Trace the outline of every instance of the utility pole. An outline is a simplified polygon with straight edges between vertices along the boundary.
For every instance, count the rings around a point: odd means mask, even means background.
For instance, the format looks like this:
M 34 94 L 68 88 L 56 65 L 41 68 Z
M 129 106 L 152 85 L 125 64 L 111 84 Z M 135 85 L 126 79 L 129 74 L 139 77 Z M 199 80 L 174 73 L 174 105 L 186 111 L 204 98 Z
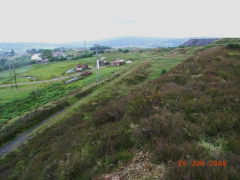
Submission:
M 14 63 L 14 74 L 15 84 L 16 89 L 17 87 L 16 74 L 16 60 Z
M 11 64 L 9 62 L 9 68 L 10 78 L 11 90 L 12 88 L 12 82 L 11 69 Z
M 98 46 L 96 43 L 95 48 L 96 46 L 96 63 L 97 77 L 97 81 L 99 81 L 99 66 L 98 53 Z

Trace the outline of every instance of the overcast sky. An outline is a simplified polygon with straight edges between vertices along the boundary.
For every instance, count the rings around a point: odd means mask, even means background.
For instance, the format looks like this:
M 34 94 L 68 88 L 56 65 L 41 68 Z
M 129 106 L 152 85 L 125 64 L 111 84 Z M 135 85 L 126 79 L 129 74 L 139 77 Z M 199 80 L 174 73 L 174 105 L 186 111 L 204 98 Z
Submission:
M 82 41 L 95 40 L 104 38 L 124 36 L 170 37 L 240 37 L 240 4 L 239 0 L 0 0 L 0 42 L 61 42 Z

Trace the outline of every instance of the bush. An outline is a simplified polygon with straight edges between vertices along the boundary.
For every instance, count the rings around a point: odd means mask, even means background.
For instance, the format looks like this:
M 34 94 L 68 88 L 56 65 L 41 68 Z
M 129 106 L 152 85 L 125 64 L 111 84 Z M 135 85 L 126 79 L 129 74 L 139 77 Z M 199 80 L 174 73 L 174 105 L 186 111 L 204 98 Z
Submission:
M 151 103 L 144 95 L 139 95 L 135 97 L 130 101 L 130 102 L 128 106 L 127 112 L 130 117 L 131 117 L 133 121 L 139 121 L 139 119 L 146 117 L 148 117 L 151 113 L 152 110 Z
M 175 161 L 175 162 L 179 159 L 184 155 L 184 147 L 179 146 L 174 143 L 170 143 L 163 139 L 160 139 L 154 147 L 155 147 L 153 151 L 154 151 L 154 161 L 157 162 L 167 162 L 171 160 L 171 161 Z
M 227 47 L 231 49 L 239 49 L 240 48 L 240 44 L 228 44 Z
M 73 57 L 72 60 L 75 60 L 83 58 L 91 57 L 95 54 L 93 53 L 88 53 L 86 54 L 85 54 Z
M 166 69 L 163 69 L 161 72 L 161 74 L 165 74 L 167 72 Z
M 93 121 L 93 123 L 97 126 L 101 125 L 105 123 L 119 121 L 123 116 L 125 112 L 125 108 L 127 103 L 127 99 L 124 97 L 121 98 L 121 99 L 114 101 L 109 102 L 107 105 L 102 108 L 98 109 L 93 115 L 92 117 Z
M 112 123 L 106 124 L 106 125 L 96 129 L 90 137 L 89 140 L 92 142 L 94 154 L 98 157 L 102 157 L 101 158 L 107 155 L 111 155 L 118 152 L 126 150 L 132 147 L 134 144 L 131 131 L 129 131 L 129 127 L 125 123 L 115 122 L 117 123 Z M 119 159 L 120 154 L 117 159 Z M 126 158 L 125 156 L 124 159 Z

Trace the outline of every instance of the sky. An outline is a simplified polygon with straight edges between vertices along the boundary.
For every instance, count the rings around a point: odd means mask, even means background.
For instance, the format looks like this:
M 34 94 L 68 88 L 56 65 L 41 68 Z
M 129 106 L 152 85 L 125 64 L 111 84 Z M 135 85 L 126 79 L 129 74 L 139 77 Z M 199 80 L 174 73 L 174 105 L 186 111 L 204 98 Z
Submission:
M 240 5 L 240 0 L 0 0 L 0 42 L 70 42 L 96 40 L 114 37 L 129 36 L 158 37 L 178 38 L 185 37 L 240 37 L 240 22 L 239 24 L 240 13 L 239 9 Z

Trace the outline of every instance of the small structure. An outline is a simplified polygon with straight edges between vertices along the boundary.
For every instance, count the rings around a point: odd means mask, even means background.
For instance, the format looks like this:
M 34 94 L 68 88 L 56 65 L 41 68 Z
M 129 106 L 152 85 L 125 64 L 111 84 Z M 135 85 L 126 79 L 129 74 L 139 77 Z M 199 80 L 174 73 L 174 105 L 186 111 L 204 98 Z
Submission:
M 33 54 L 35 55 L 31 56 L 31 59 L 37 61 L 41 61 L 42 60 L 41 55 L 41 53 L 37 53 L 39 54 Z
M 115 65 L 119 66 L 124 64 L 125 60 L 121 60 L 123 59 L 119 60 L 113 61 L 112 60 L 111 65 Z
M 88 69 L 89 68 L 87 64 L 83 65 L 77 65 L 77 66 L 76 70 L 79 72 L 80 72 L 85 69 Z
M 109 65 L 108 61 L 100 61 L 100 65 L 103 66 Z
M 101 61 L 105 61 L 106 57 L 101 57 Z
M 39 63 L 47 63 L 49 61 L 47 57 L 46 59 L 44 59 Z

